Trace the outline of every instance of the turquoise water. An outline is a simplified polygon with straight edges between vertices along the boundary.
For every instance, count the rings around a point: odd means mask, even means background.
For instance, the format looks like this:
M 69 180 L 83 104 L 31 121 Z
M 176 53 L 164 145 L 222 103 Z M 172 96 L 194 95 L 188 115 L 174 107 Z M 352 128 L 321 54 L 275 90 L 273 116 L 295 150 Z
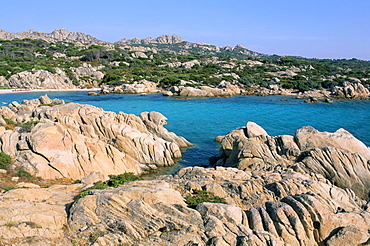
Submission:
M 167 129 L 186 138 L 196 145 L 184 151 L 182 159 L 176 169 L 183 166 L 206 165 L 210 156 L 217 155 L 219 146 L 213 142 L 214 138 L 219 135 L 224 135 L 235 128 L 243 126 L 249 121 L 255 122 L 261 126 L 272 136 L 284 134 L 293 135 L 295 131 L 303 126 L 309 125 L 319 130 L 332 132 L 340 128 L 346 129 L 368 146 L 370 145 L 370 101 L 341 100 L 333 103 L 327 103 L 305 104 L 303 100 L 290 98 L 286 101 L 281 101 L 281 96 L 258 97 L 252 96 L 238 96 L 226 98 L 180 99 L 165 97 L 160 94 L 151 94 L 147 96 L 118 94 L 111 94 L 103 96 L 88 96 L 86 92 L 51 92 L 46 94 L 51 98 L 58 98 L 67 101 L 94 105 L 110 111 L 132 113 L 137 115 L 144 111 L 159 111 L 168 118 Z M 19 94 L 6 94 L 0 95 L 0 102 L 21 101 L 25 99 L 37 98 L 46 93 L 23 93 Z

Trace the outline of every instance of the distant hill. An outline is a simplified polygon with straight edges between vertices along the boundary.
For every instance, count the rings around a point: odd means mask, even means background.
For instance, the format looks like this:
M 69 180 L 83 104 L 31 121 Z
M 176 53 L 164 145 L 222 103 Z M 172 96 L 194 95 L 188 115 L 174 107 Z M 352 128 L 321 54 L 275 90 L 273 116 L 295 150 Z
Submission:
M 115 42 L 115 44 L 122 45 L 144 44 L 156 44 L 154 43 L 161 44 L 174 44 L 183 42 L 187 42 L 180 37 L 176 35 L 162 35 L 162 36 L 155 38 L 150 37 L 143 39 L 135 38 L 130 40 L 128 39 L 123 39 L 117 42 Z
M 102 41 L 91 36 L 80 32 L 71 32 L 67 30 L 63 29 L 55 30 L 51 33 L 38 32 L 32 29 L 23 32 L 17 33 L 11 33 L 0 29 L 0 39 L 4 40 L 21 39 L 41 39 L 50 42 L 57 42 L 61 41 L 77 43 L 76 42 L 82 43 L 99 44 L 104 44 L 109 42 Z
M 105 85 L 113 87 L 145 80 L 154 82 L 163 88 L 170 88 L 176 85 L 189 84 L 193 86 L 204 85 L 217 87 L 222 86 L 227 82 L 255 92 L 253 88 L 260 87 L 278 94 L 285 89 L 305 92 L 310 90 L 333 89 L 344 84 L 353 83 L 363 91 L 370 89 L 370 61 L 338 59 L 310 59 L 302 57 L 267 55 L 252 51 L 241 45 L 220 47 L 204 43 L 192 43 L 176 35 L 163 35 L 156 38 L 134 39 L 123 39 L 113 44 L 99 40 L 87 34 L 60 29 L 49 33 L 38 32 L 33 30 L 17 33 L 10 33 L 0 29 L 0 87 L 11 88 L 55 88 L 74 87 Z M 351 87 L 346 95 L 353 98 Z M 54 85 L 57 80 L 59 85 Z
M 144 39 L 135 38 L 133 39 L 123 39 L 114 43 L 115 45 L 119 45 L 149 47 L 176 54 L 182 54 L 197 53 L 205 55 L 211 55 L 213 56 L 221 54 L 243 59 L 248 58 L 260 58 L 265 57 L 265 55 L 251 51 L 240 45 L 233 47 L 229 46 L 221 47 L 204 43 L 192 43 L 183 39 L 176 35 L 162 35 L 156 38 L 149 37 Z M 97 39 L 90 35 L 79 32 L 73 32 L 63 29 L 55 30 L 50 33 L 39 32 L 32 29 L 18 33 L 11 33 L 0 29 L 0 40 L 25 39 L 40 39 L 49 42 L 66 42 L 103 45 L 111 43 Z

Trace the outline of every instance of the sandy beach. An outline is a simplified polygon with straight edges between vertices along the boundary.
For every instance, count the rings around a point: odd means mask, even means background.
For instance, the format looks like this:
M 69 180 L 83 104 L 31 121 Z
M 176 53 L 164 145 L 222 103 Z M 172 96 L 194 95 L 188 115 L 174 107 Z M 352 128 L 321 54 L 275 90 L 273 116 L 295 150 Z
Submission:
M 22 93 L 39 92 L 54 92 L 75 91 L 97 91 L 101 89 L 99 88 L 92 88 L 88 89 L 0 89 L 0 94 L 5 94 L 18 93 Z

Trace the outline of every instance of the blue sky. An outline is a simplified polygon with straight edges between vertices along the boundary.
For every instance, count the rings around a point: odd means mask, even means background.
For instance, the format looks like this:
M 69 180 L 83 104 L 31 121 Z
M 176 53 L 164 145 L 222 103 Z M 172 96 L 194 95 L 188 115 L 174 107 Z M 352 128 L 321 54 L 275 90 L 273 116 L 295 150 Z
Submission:
M 191 42 L 203 42 L 219 46 L 242 44 L 249 49 L 266 54 L 293 55 L 308 57 L 341 59 L 342 58 L 354 58 L 366 60 L 370 60 L 370 0 L 252 0 L 230 0 L 226 1 L 212 0 L 189 0 L 185 1 L 165 0 L 138 0 L 134 1 L 116 0 L 56 0 L 50 1 L 42 0 L 22 0 L 12 1 L 0 0 L 1 5 L 0 24 L 0 29 L 10 32 L 20 32 L 30 29 L 45 32 L 51 32 L 55 29 L 65 28 L 70 31 L 87 33 L 101 40 L 114 42 L 124 38 L 130 39 L 135 38 L 157 37 L 164 34 L 175 34 Z

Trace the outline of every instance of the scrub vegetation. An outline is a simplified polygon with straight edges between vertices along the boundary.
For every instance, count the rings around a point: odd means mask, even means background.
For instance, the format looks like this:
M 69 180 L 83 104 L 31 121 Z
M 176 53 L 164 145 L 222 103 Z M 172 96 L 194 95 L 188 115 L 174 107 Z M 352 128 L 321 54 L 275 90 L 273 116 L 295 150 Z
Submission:
M 266 55 L 253 52 L 241 46 L 222 48 L 204 44 L 195 44 L 184 42 L 173 44 L 157 44 L 107 45 L 85 44 L 79 45 L 69 42 L 62 42 L 50 43 L 42 40 L 24 39 L 15 39 L 11 40 L 0 40 L 0 75 L 7 79 L 14 74 L 24 71 L 46 70 L 52 73 L 56 73 L 58 68 L 64 71 L 76 85 L 89 78 L 74 78 L 71 68 L 81 66 L 84 62 L 96 66 L 104 66 L 101 70 L 105 76 L 97 83 L 115 86 L 144 79 L 158 83 L 163 87 L 169 87 L 176 84 L 181 80 L 193 82 L 188 85 L 216 85 L 223 80 L 238 83 L 248 88 L 252 85 L 259 85 L 264 87 L 276 83 L 285 88 L 297 89 L 301 91 L 312 89 L 330 88 L 337 85 L 341 85 L 344 81 L 358 80 L 365 84 L 370 85 L 370 61 L 366 61 L 354 59 L 310 59 L 301 57 Z M 285 71 L 295 72 L 289 76 L 279 76 L 279 81 L 272 80 L 277 72 L 281 73 Z M 139 48 L 144 51 L 134 51 Z

